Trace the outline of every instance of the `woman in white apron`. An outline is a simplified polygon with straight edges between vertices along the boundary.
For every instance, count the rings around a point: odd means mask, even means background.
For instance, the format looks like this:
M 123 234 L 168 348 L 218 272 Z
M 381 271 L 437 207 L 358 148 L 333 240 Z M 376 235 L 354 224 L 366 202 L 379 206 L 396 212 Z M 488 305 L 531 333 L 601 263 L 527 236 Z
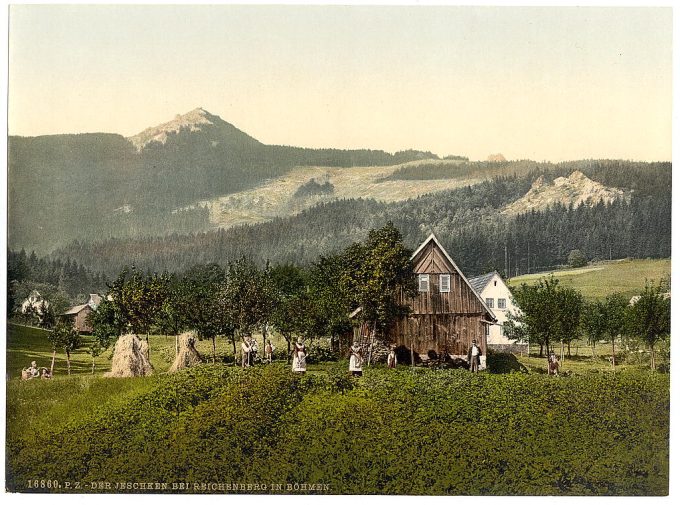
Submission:
M 350 349 L 349 356 L 349 370 L 353 376 L 361 376 L 362 372 L 363 358 L 361 348 L 357 342 L 355 342 Z
M 301 338 L 293 346 L 293 358 L 292 369 L 294 372 L 305 373 L 306 371 L 306 348 Z

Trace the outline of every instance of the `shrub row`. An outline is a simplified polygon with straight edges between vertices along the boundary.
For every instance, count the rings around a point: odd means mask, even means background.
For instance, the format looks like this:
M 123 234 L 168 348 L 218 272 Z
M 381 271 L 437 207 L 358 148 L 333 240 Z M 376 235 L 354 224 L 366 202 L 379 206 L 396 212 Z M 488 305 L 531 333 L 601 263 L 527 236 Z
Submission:
M 536 495 L 664 495 L 668 491 L 669 376 L 642 372 L 588 375 L 557 378 L 530 374 L 473 374 L 460 370 L 397 369 L 373 367 L 360 379 L 349 378 L 339 364 L 328 366 L 326 372 L 294 375 L 282 364 L 243 370 L 217 365 L 200 367 L 161 379 L 154 389 L 124 406 L 103 410 L 44 437 L 8 443 L 8 488 L 24 492 L 27 479 L 151 482 L 300 482 L 329 484 L 333 493 Z

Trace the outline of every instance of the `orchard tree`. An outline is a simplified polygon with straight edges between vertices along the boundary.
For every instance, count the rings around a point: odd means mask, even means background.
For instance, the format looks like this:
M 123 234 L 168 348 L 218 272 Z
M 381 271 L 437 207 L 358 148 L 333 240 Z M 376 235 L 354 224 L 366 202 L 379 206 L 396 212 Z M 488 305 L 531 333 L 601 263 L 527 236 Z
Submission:
M 73 351 L 79 348 L 82 342 L 80 335 L 70 322 L 61 321 L 52 328 L 47 337 L 52 346 L 53 352 L 52 361 L 49 374 L 53 376 L 56 353 L 58 349 L 63 349 L 66 355 L 67 363 L 67 372 L 70 376 L 71 369 L 70 358 Z
M 185 312 L 187 326 L 195 330 L 200 340 L 208 339 L 212 340 L 213 354 L 213 363 L 216 359 L 216 337 L 221 334 L 223 335 L 229 333 L 230 314 L 224 306 L 221 295 L 226 276 L 224 269 L 215 263 L 202 266 L 198 265 L 190 269 L 184 276 L 181 291 L 181 298 L 178 307 Z
M 624 331 L 626 323 L 626 311 L 628 304 L 627 300 L 619 293 L 615 293 L 607 296 L 604 304 L 605 312 L 606 329 L 605 332 L 607 339 L 611 344 L 612 352 L 611 361 L 613 369 L 616 365 L 615 348 L 615 344 L 616 340 Z
M 595 358 L 595 347 L 598 342 L 604 339 L 607 333 L 607 316 L 605 304 L 599 300 L 590 303 L 586 303 L 582 312 L 581 321 L 581 325 L 588 342 L 591 346 L 592 350 L 593 358 Z
M 558 306 L 557 319 L 558 333 L 561 343 L 561 358 L 564 359 L 564 345 L 567 343 L 568 355 L 571 356 L 570 347 L 572 342 L 580 337 L 580 321 L 583 304 L 583 297 L 579 292 L 572 288 L 563 286 L 559 286 L 557 290 L 557 300 Z
M 307 282 L 305 273 L 303 269 L 294 265 L 273 266 L 270 276 L 274 291 L 275 300 L 270 318 L 271 324 L 286 340 L 288 350 L 287 355 L 289 359 L 291 355 L 291 347 L 293 336 L 303 334 L 308 325 L 306 320 L 309 316 L 310 302 Z
M 404 245 L 401 232 L 390 222 L 382 228 L 370 231 L 364 244 L 355 244 L 346 249 L 343 255 L 343 272 L 340 279 L 341 293 L 351 301 L 353 306 L 362 308 L 359 318 L 373 328 L 372 335 L 383 335 L 396 318 L 409 313 L 409 307 L 397 303 L 397 294 L 401 290 L 408 296 L 415 296 L 417 288 L 410 259 L 411 253 Z
M 665 296 L 663 283 L 653 286 L 647 283 L 644 290 L 637 301 L 627 307 L 624 330 L 631 338 L 636 338 L 649 347 L 651 355 L 651 370 L 656 369 L 655 356 L 655 347 L 658 342 L 670 335 L 670 317 L 671 307 L 670 298 Z
M 234 349 L 234 353 L 236 356 L 236 339 L 249 335 L 257 328 L 261 328 L 269 320 L 275 302 L 274 298 L 275 294 L 271 281 L 267 279 L 268 274 L 258 269 L 256 264 L 242 256 L 239 260 L 229 263 L 226 278 L 219 292 L 219 302 L 224 315 L 224 321 L 229 323 L 231 327 L 231 337 Z
M 519 313 L 509 316 L 510 321 L 521 326 L 521 331 L 528 336 L 530 342 L 539 344 L 540 348 L 539 355 L 542 356 L 544 347 L 549 352 L 551 340 L 560 332 L 560 302 L 559 281 L 551 276 L 541 279 L 533 285 L 523 284 L 513 290 L 513 299 L 519 309 Z
M 307 309 L 309 313 L 309 317 L 305 322 L 308 332 L 314 331 L 331 336 L 331 342 L 339 348 L 340 336 L 350 331 L 352 327 L 349 317 L 352 307 L 350 292 L 343 290 L 343 278 L 347 267 L 344 260 L 343 255 L 333 255 L 322 257 L 311 267 L 309 274 L 309 284 Z

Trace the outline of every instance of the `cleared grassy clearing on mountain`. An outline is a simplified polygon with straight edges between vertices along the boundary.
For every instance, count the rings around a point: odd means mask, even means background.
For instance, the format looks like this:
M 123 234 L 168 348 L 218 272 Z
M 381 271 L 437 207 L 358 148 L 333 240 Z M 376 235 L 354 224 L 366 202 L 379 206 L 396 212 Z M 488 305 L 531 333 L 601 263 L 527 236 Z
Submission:
M 508 280 L 508 286 L 518 286 L 523 283 L 531 284 L 542 278 L 552 275 L 559 279 L 562 284 L 577 289 L 588 299 L 602 299 L 615 292 L 621 292 L 624 296 L 629 297 L 639 294 L 644 288 L 646 281 L 657 283 L 671 272 L 671 259 L 625 259 L 612 261 L 599 262 L 584 268 L 570 269 L 563 269 L 515 277 Z
M 388 203 L 413 198 L 429 193 L 448 190 L 479 182 L 492 176 L 484 173 L 477 174 L 474 170 L 462 171 L 454 176 L 455 168 L 462 162 L 455 160 L 428 160 L 425 166 L 436 166 L 449 175 L 439 178 L 430 178 L 426 180 L 391 178 L 392 173 L 407 169 L 416 169 L 426 162 L 416 161 L 391 166 L 349 167 L 345 168 L 331 167 L 298 167 L 279 177 L 270 180 L 255 188 L 199 202 L 196 206 L 206 206 L 209 210 L 211 224 L 221 227 L 228 227 L 240 224 L 265 222 L 276 217 L 293 215 L 318 203 L 337 199 L 368 198 Z M 333 193 L 308 196 L 303 198 L 295 196 L 296 191 L 313 179 L 320 184 L 328 182 L 333 186 Z

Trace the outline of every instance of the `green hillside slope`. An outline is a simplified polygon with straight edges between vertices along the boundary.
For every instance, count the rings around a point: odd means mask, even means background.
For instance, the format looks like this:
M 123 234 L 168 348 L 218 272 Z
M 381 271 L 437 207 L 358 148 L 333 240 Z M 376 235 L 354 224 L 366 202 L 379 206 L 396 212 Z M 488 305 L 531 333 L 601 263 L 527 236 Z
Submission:
M 545 272 L 511 278 L 508 282 L 508 286 L 517 286 L 523 283 L 531 284 L 541 278 L 551 275 L 559 279 L 560 283 L 578 290 L 588 299 L 601 299 L 614 292 L 621 292 L 627 297 L 631 297 L 643 290 L 647 281 L 657 283 L 671 274 L 671 259 L 626 259 L 620 260 L 595 263 L 584 268 L 555 270 L 551 272 Z

